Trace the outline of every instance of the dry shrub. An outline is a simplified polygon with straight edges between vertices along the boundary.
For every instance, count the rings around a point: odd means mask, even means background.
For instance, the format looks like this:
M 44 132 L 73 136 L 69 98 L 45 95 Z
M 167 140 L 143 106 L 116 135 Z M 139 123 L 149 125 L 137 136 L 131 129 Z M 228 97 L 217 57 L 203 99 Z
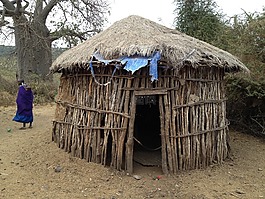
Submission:
M 36 80 L 35 78 L 34 81 L 28 82 L 26 82 L 31 88 L 33 92 L 34 96 L 34 104 L 41 104 L 46 103 L 53 102 L 57 93 L 58 83 L 57 81 L 44 81 L 40 79 Z M 9 81 L 4 78 L 0 76 L 0 106 L 4 106 L 13 105 L 16 103 L 16 99 L 18 87 L 17 82 L 14 80 Z
M 6 106 L 15 105 L 16 101 L 16 99 L 15 95 L 13 95 L 5 91 L 0 91 L 0 106 Z
M 265 81 L 258 79 L 251 78 L 247 77 L 239 77 L 235 76 L 233 77 L 229 77 L 226 79 L 227 83 L 227 91 L 228 99 L 227 106 L 228 118 L 231 122 L 232 127 L 243 132 L 259 135 L 265 136 Z

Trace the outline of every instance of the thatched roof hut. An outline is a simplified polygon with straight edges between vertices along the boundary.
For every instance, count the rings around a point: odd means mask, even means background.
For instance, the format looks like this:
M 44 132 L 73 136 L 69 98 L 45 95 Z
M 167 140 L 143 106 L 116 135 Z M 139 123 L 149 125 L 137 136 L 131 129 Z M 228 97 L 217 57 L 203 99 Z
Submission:
M 50 69 L 53 73 L 58 72 L 62 73 L 57 101 L 57 105 L 53 129 L 53 140 L 62 148 L 76 156 L 83 158 L 90 162 L 94 162 L 133 172 L 134 161 L 144 165 L 159 165 L 165 173 L 169 172 L 174 173 L 180 170 L 203 168 L 214 162 L 221 163 L 229 154 L 228 133 L 228 123 L 226 117 L 226 102 L 224 84 L 223 80 L 225 72 L 249 71 L 245 65 L 232 55 L 207 43 L 138 16 L 131 16 L 115 23 L 112 26 L 83 43 L 65 52 L 56 59 Z

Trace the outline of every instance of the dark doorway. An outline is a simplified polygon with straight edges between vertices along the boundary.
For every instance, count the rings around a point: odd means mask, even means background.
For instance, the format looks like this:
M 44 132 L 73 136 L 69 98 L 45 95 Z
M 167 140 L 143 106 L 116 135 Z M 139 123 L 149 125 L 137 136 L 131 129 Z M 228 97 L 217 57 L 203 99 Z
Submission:
M 145 166 L 161 166 L 161 146 L 160 123 L 159 100 L 159 95 L 138 95 L 137 98 L 136 111 L 134 129 L 134 161 L 139 163 Z

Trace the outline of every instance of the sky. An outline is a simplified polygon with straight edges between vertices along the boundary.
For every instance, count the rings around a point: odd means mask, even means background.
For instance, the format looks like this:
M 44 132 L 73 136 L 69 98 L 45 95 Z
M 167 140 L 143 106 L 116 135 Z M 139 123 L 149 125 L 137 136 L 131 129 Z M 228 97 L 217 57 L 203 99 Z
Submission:
M 166 26 L 173 29 L 173 23 L 175 15 L 173 13 L 175 6 L 173 3 L 173 0 L 109 0 L 111 8 L 111 14 L 109 18 L 108 17 L 109 23 L 105 26 L 108 27 L 116 21 L 118 21 L 130 15 L 138 15 L 156 22 Z M 240 14 L 243 13 L 242 9 L 248 12 L 256 12 L 254 11 L 261 12 L 263 7 L 265 7 L 265 0 L 214 0 L 227 16 L 232 16 L 236 14 Z
M 175 6 L 173 3 L 174 0 L 109 0 L 110 5 L 111 9 L 111 16 L 107 17 L 109 22 L 106 24 L 104 29 L 108 28 L 111 25 L 116 21 L 118 21 L 131 15 L 138 15 L 156 22 L 161 24 L 170 28 L 174 28 L 173 24 L 175 16 L 173 13 Z M 265 0 L 214 0 L 218 5 L 220 9 L 222 9 L 224 14 L 231 16 L 243 13 L 242 9 L 248 12 L 252 13 L 256 11 L 261 12 L 263 7 L 265 7 Z M 0 37 L 0 45 L 4 44 L 7 45 L 14 45 L 13 39 L 7 42 Z

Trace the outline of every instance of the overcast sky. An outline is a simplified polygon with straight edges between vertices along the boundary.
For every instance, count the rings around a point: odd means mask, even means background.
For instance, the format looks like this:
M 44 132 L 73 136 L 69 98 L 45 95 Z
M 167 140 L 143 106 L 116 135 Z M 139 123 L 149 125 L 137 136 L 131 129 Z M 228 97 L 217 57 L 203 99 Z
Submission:
M 111 25 L 116 21 L 120 20 L 131 15 L 138 15 L 149 19 L 153 21 L 157 22 L 170 28 L 174 28 L 173 23 L 175 15 L 173 13 L 175 6 L 173 3 L 173 0 L 109 0 L 111 8 L 111 14 L 108 18 L 109 23 L 105 25 L 105 29 Z M 265 0 L 215 0 L 220 8 L 226 15 L 231 16 L 235 14 L 239 14 L 243 13 L 242 9 L 248 12 L 261 12 L 263 7 L 265 7 Z M 14 45 L 12 40 L 7 41 L 2 39 L 0 34 L 0 45 Z
M 111 6 L 111 13 L 107 27 L 116 21 L 120 20 L 130 15 L 138 15 L 149 19 L 162 24 L 171 28 L 173 27 L 173 22 L 174 18 L 173 11 L 175 7 L 172 0 L 110 0 Z M 243 13 L 242 9 L 248 12 L 252 12 L 256 11 L 261 12 L 264 5 L 265 7 L 265 0 L 216 0 L 216 2 L 226 15 L 231 16 L 238 14 Z

